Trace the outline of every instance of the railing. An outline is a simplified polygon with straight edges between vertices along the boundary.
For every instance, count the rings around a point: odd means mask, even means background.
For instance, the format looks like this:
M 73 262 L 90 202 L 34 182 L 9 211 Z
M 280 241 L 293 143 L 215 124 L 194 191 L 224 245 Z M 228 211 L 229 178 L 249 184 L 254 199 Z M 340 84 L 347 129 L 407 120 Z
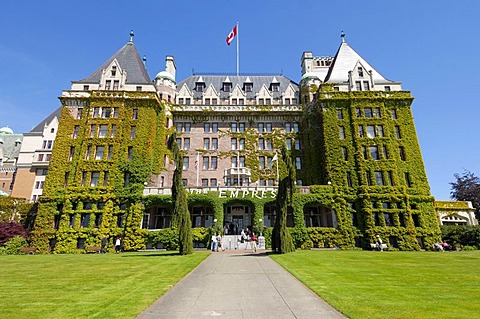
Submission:
M 239 176 L 237 175 L 244 176 L 251 176 L 251 172 L 249 168 L 243 167 L 233 167 L 224 171 L 224 176 Z

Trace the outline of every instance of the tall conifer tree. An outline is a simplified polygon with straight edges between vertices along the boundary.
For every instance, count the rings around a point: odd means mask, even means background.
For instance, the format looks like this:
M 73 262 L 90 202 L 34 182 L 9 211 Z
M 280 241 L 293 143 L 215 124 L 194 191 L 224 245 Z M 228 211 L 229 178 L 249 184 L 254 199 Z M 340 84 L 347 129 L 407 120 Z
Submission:
M 172 189 L 173 213 L 173 220 L 172 227 L 178 227 L 179 233 L 179 251 L 180 255 L 193 254 L 193 240 L 190 215 L 188 209 L 188 204 L 185 190 L 182 183 L 182 177 L 183 155 L 179 149 L 176 140 L 176 133 L 174 132 L 170 137 L 168 141 L 168 148 L 172 151 L 175 167 L 173 178 Z

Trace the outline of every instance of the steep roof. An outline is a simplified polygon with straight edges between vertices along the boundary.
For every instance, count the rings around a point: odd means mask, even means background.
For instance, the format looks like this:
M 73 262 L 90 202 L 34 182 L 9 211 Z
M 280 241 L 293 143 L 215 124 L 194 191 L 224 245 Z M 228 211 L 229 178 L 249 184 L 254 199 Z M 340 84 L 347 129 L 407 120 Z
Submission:
M 29 133 L 43 133 L 44 128 L 46 124 L 48 125 L 56 116 L 59 120 L 62 107 L 61 106 L 58 108 L 49 115 L 32 129 Z
M 353 71 L 357 63 L 360 62 L 366 71 L 372 71 L 373 82 L 392 82 L 384 77 L 364 59 L 352 48 L 345 42 L 343 40 L 336 54 L 329 71 L 325 79 L 325 82 L 329 82 L 338 83 L 347 82 L 349 78 L 349 71 Z
M 127 73 L 126 83 L 131 84 L 151 84 L 151 80 L 143 62 L 139 55 L 137 50 L 133 42 L 130 41 L 126 44 L 104 63 L 92 74 L 83 80 L 73 81 L 79 83 L 99 83 L 100 81 L 103 70 L 107 69 L 110 64 L 116 59 L 122 69 L 126 71 Z
M 232 83 L 232 92 L 238 85 L 242 90 L 245 83 L 252 84 L 252 92 L 245 92 L 246 98 L 255 98 L 256 94 L 265 86 L 268 90 L 273 82 L 274 83 L 279 84 L 279 92 L 272 92 L 273 98 L 281 97 L 284 91 L 291 85 L 294 87 L 295 91 L 298 91 L 298 84 L 283 75 L 242 75 L 238 76 L 234 75 L 193 75 L 176 84 L 179 91 L 185 84 L 193 93 L 195 98 L 200 98 L 204 93 L 195 91 L 195 84 L 199 82 L 204 83 L 207 89 L 211 84 L 219 94 L 221 98 L 227 98 L 231 92 L 224 92 L 222 88 L 224 83 Z

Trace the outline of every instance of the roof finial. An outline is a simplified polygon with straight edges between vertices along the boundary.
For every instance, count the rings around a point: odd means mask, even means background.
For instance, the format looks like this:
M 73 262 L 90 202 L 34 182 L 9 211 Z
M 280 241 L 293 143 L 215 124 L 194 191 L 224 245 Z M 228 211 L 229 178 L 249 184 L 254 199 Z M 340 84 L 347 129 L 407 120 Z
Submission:
M 344 31 L 341 31 L 342 44 L 344 41 L 345 43 L 345 35 Z
M 144 65 L 146 65 L 147 58 L 146 55 L 144 55 L 142 60 L 143 60 Z
M 131 30 L 130 35 L 130 41 L 128 41 L 133 43 L 134 32 L 135 31 Z

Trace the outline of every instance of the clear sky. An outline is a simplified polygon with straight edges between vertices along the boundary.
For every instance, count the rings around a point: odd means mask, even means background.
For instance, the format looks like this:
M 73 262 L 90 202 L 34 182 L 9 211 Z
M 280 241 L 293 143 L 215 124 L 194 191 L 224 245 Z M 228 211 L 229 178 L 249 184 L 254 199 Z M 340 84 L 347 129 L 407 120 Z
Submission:
M 147 68 L 152 78 L 165 67 L 165 55 L 174 55 L 177 67 L 177 82 L 196 72 L 236 72 L 236 45 L 228 47 L 224 40 L 238 20 L 240 47 L 240 71 L 244 73 L 282 73 L 298 83 L 301 76 L 300 59 L 303 51 L 312 51 L 315 56 L 333 56 L 339 47 L 341 30 L 346 33 L 346 41 L 386 78 L 403 82 L 403 89 L 412 91 L 415 100 L 412 107 L 419 140 L 432 193 L 439 200 L 449 199 L 450 185 L 456 173 L 461 173 L 466 169 L 480 176 L 480 141 L 479 137 L 480 101 L 477 95 L 479 82 L 480 60 L 479 53 L 480 1 L 409 0 L 397 1 L 321 1 L 317 0 L 295 1 L 271 0 L 139 1 L 111 0 L 97 1 L 22 1 L 2 0 L 0 17 L 0 127 L 8 125 L 17 133 L 27 133 L 60 105 L 57 98 L 63 90 L 70 88 L 70 81 L 86 78 L 128 41 L 131 28 L 135 31 L 134 42 L 141 56 L 147 55 Z

